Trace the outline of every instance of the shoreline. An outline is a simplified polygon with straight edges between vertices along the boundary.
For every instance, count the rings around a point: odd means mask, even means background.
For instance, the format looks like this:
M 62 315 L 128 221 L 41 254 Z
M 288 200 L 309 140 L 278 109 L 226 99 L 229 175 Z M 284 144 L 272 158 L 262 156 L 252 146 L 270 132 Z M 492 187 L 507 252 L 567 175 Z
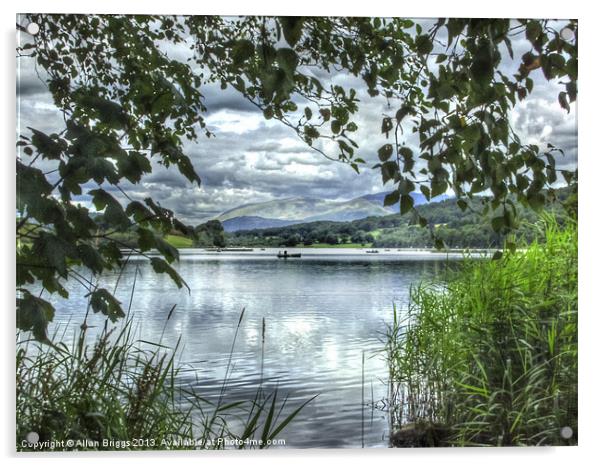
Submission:
M 427 257 L 451 255 L 455 256 L 480 257 L 493 255 L 498 249 L 450 249 L 438 250 L 434 248 L 347 248 L 343 247 L 333 248 L 320 247 L 316 248 L 310 247 L 272 247 L 240 248 L 236 247 L 228 248 L 201 248 L 185 247 L 176 249 L 184 256 L 198 254 L 216 256 L 227 256 L 238 255 L 242 256 L 267 257 L 275 256 L 278 252 L 301 253 L 303 257 L 332 256 L 350 256 L 372 258 L 399 256 L 409 256 L 414 255 Z M 154 256 L 160 253 L 155 249 L 145 252 L 145 254 Z M 123 248 L 122 253 L 128 254 L 132 250 Z

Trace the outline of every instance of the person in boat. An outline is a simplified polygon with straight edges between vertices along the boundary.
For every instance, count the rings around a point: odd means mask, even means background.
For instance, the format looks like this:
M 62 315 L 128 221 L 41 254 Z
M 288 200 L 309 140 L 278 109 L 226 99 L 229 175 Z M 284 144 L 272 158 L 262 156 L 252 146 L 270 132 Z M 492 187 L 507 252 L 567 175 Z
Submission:
M 284 256 L 287 256 L 288 254 L 287 250 L 284 251 Z

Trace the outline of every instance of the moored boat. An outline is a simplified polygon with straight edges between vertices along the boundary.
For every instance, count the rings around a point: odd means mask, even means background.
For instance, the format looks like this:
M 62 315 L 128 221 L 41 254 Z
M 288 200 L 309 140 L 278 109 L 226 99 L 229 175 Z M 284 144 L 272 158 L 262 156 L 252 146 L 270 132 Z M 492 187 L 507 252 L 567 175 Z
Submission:
M 280 251 L 277 255 L 278 258 L 285 258 L 283 259 L 290 258 L 299 258 L 301 257 L 301 253 L 296 253 L 290 254 L 285 251 L 284 253 L 280 253 Z

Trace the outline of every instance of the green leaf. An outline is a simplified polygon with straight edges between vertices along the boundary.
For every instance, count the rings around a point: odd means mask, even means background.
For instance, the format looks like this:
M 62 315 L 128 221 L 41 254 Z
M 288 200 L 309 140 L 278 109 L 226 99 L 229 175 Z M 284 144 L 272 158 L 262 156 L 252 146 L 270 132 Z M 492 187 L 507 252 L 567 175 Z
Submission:
M 154 115 L 160 115 L 169 112 L 174 104 L 174 99 L 172 93 L 166 90 L 162 93 L 158 95 L 153 99 L 150 111 Z
M 516 177 L 516 184 L 517 188 L 521 191 L 523 191 L 528 188 L 529 184 L 529 178 L 526 176 L 521 174 L 517 174 Z
M 137 243 L 140 251 L 145 252 L 150 250 L 156 247 L 156 237 L 155 233 L 151 230 L 147 228 L 140 227 L 136 229 L 138 237 Z
M 399 124 L 408 114 L 412 113 L 412 108 L 407 105 L 403 105 L 396 113 L 396 119 Z
M 94 92 L 87 89 L 83 89 L 75 95 L 77 102 L 83 107 L 84 111 L 99 119 L 103 123 L 114 129 L 122 129 L 126 127 L 128 123 L 128 117 L 121 105 L 117 103 L 91 93 Z
M 541 34 L 542 32 L 542 27 L 538 20 L 531 20 L 527 23 L 526 32 L 526 37 L 531 43 L 535 43 Z
M 473 61 L 470 68 L 473 79 L 478 83 L 482 85 L 489 83 L 493 79 L 494 67 L 494 60 L 492 46 L 488 40 L 481 40 L 477 49 L 473 56 Z
M 93 203 L 97 210 L 100 211 L 104 210 L 103 217 L 108 224 L 124 230 L 130 226 L 130 221 L 119 202 L 103 189 L 95 189 L 88 192 L 93 198 Z
M 559 93 L 558 98 L 559 104 L 560 102 L 561 107 L 567 111 L 567 113 L 570 113 L 570 106 L 567 97 L 567 93 L 563 91 Z
M 392 156 L 393 152 L 393 146 L 390 144 L 386 144 L 382 146 L 381 146 L 378 151 L 378 155 L 379 159 L 383 162 L 385 162 Z
M 383 183 L 385 185 L 388 181 L 396 179 L 399 175 L 399 168 L 396 162 L 390 161 L 381 164 L 381 171 Z
M 24 291 L 21 297 L 16 300 L 17 307 L 16 320 L 17 328 L 24 331 L 31 331 L 34 337 L 39 341 L 44 342 L 48 342 L 47 333 L 47 324 L 53 320 L 55 310 L 53 306 L 48 302 L 32 295 L 28 292 Z
M 435 197 L 446 192 L 448 187 L 448 184 L 446 180 L 438 179 L 433 179 L 431 182 L 431 186 L 430 193 L 432 197 Z
M 413 154 L 412 150 L 408 147 L 407 146 L 403 146 L 399 148 L 399 152 L 400 156 L 404 158 L 406 161 L 414 159 L 413 158 Z
M 389 132 L 393 129 L 392 119 L 388 117 L 384 117 L 382 121 L 381 129 L 381 133 L 386 134 L 388 138 L 388 131 Z
M 450 18 L 447 23 L 446 26 L 448 30 L 448 47 L 451 45 L 455 37 L 456 37 L 461 33 L 464 28 L 463 19 L 458 19 Z
M 472 143 L 479 141 L 481 137 L 481 126 L 478 124 L 473 124 L 466 127 L 461 133 L 462 137 L 468 141 Z
M 251 58 L 254 54 L 255 49 L 254 45 L 251 41 L 246 39 L 242 39 L 237 41 L 232 49 L 232 59 L 235 65 L 239 66 Z
M 156 235 L 155 239 L 155 243 L 156 247 L 160 253 L 164 256 L 169 263 L 173 262 L 175 260 L 179 259 L 179 254 L 178 250 L 162 238 Z
M 495 232 L 499 232 L 505 227 L 506 223 L 504 216 L 497 216 L 492 219 L 491 222 L 492 227 Z
M 305 126 L 304 130 L 305 134 L 310 140 L 317 139 L 320 135 L 320 134 L 317 129 L 313 126 Z
M 138 183 L 144 173 L 151 173 L 152 169 L 150 161 L 144 154 L 136 151 L 129 151 L 127 156 L 119 158 L 117 161 L 117 166 L 119 170 L 119 174 L 128 180 L 133 183 Z
M 119 180 L 115 167 L 109 160 L 99 157 L 92 157 L 87 159 L 86 167 L 91 178 L 98 184 L 102 184 L 105 180 L 112 184 L 117 184 Z
M 138 223 L 143 222 L 148 222 L 155 215 L 139 201 L 132 201 L 127 205 L 125 212 L 128 217 L 133 216 L 134 220 Z
M 295 51 L 289 48 L 281 48 L 277 50 L 277 61 L 279 66 L 289 77 L 293 76 L 297 66 L 298 59 L 297 55 Z
M 167 273 L 170 277 L 179 288 L 186 286 L 189 290 L 188 286 L 179 274 L 164 260 L 160 258 L 153 257 L 151 260 L 151 264 L 155 272 L 160 273 Z
M 334 134 L 338 134 L 341 130 L 341 125 L 339 121 L 335 119 L 331 121 L 331 130 Z
M 565 60 L 561 54 L 555 53 L 550 54 L 541 56 L 541 62 L 542 70 L 546 79 L 550 80 L 557 76 L 564 74 Z
M 35 254 L 51 267 L 55 269 L 62 277 L 67 277 L 67 261 L 68 257 L 77 257 L 77 252 L 72 244 L 53 234 L 42 232 L 38 236 L 33 243 L 33 250 Z
M 263 111 L 264 117 L 265 119 L 269 120 L 273 118 L 274 114 L 273 109 L 271 106 L 267 106 Z
M 567 94 L 568 94 L 570 101 L 571 102 L 575 102 L 577 97 L 577 84 L 572 81 L 565 84 Z
M 385 196 L 383 206 L 388 206 L 396 204 L 399 200 L 400 196 L 400 194 L 398 190 L 392 191 L 394 192 L 389 193 Z
M 201 179 L 195 170 L 193 166 L 189 157 L 182 154 L 179 159 L 177 163 L 179 171 L 191 182 L 196 182 L 199 187 L 201 184 Z
M 351 122 L 349 123 L 348 123 L 345 129 L 349 132 L 353 132 L 357 131 L 358 127 L 356 123 L 355 122 Z
M 409 194 L 415 190 L 415 186 L 414 182 L 406 178 L 403 178 L 400 182 L 399 186 L 399 190 L 402 195 L 405 194 Z
M 104 288 L 99 288 L 86 295 L 90 300 L 90 305 L 95 313 L 99 312 L 108 317 L 113 322 L 120 318 L 125 316 L 121 304 L 109 291 Z
M 77 246 L 78 255 L 81 260 L 83 265 L 90 269 L 95 274 L 100 274 L 104 269 L 106 265 L 104 260 L 97 250 L 88 244 L 82 243 Z
M 532 192 L 527 194 L 527 200 L 532 209 L 536 211 L 540 211 L 545 205 L 545 196 L 543 193 L 539 192 Z
M 105 259 L 114 263 L 118 263 L 124 257 L 118 245 L 114 242 L 107 242 L 102 244 L 98 248 L 99 252 Z
M 65 147 L 54 139 L 44 133 L 33 128 L 27 128 L 32 131 L 33 135 L 32 136 L 31 141 L 43 158 L 54 160 L 60 159 L 63 151 Z
M 504 39 L 503 39 L 508 51 L 509 55 L 511 59 L 514 59 L 514 54 L 512 44 L 509 38 L 508 37 L 504 37 Z
M 428 35 L 424 34 L 425 35 L 419 35 L 415 38 L 415 42 L 416 50 L 419 54 L 425 55 L 430 53 L 433 49 L 433 43 Z
M 402 215 L 406 213 L 412 209 L 414 205 L 414 199 L 409 195 L 405 194 L 400 197 L 400 212 Z
M 98 226 L 90 216 L 90 213 L 88 209 L 82 206 L 67 204 L 65 206 L 66 218 L 73 228 L 75 234 L 79 236 L 82 239 L 86 239 L 90 238 L 91 234 L 97 231 Z
M 41 199 L 49 195 L 52 191 L 52 185 L 46 179 L 42 171 L 36 168 L 27 166 L 17 160 L 16 164 L 17 174 L 16 182 L 17 194 L 17 209 L 21 211 L 28 210 L 29 213 L 36 216 L 41 215 L 39 203 Z
M 288 17 L 280 17 L 279 21 L 282 27 L 284 37 L 287 42 L 291 47 L 295 45 L 299 40 L 301 36 L 303 29 L 304 17 L 298 17 L 290 16 Z

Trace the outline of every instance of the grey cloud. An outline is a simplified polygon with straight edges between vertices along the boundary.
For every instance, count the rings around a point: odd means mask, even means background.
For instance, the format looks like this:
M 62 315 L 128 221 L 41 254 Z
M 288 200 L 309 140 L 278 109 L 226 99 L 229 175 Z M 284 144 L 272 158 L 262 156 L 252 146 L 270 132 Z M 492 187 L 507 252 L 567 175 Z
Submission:
M 282 165 L 275 161 L 265 160 L 261 160 L 255 164 L 254 167 L 256 170 L 265 171 L 277 171 L 281 170 L 282 166 Z
M 247 150 L 249 152 L 278 153 L 279 154 L 307 154 L 312 151 L 307 145 L 303 143 L 299 140 L 298 144 L 294 146 L 284 146 L 281 142 L 275 141 L 267 141 L 249 146 Z
M 272 120 L 267 122 L 257 109 L 231 88 L 222 91 L 216 83 L 201 88 L 208 111 L 206 115 L 207 123 L 216 136 L 209 139 L 202 137 L 197 143 L 185 142 L 184 149 L 202 179 L 201 189 L 189 182 L 173 166 L 168 169 L 153 162 L 153 173 L 145 176 L 139 185 L 124 183 L 122 187 L 132 198 L 139 199 L 151 196 L 189 222 L 195 224 L 201 220 L 242 204 L 296 196 L 320 197 L 330 199 L 347 199 L 373 192 L 392 190 L 391 185 L 383 187 L 380 172 L 369 168 L 378 162 L 377 149 L 386 142 L 379 129 L 383 114 L 394 114 L 396 109 L 389 107 L 383 98 L 369 98 L 360 78 L 343 73 L 311 70 L 324 84 L 335 83 L 347 88 L 354 87 L 358 90 L 359 110 L 354 118 L 359 127 L 354 139 L 360 145 L 356 153 L 367 161 L 359 176 L 347 165 L 330 161 L 311 149 L 289 128 Z M 560 168 L 573 168 L 577 162 L 577 121 L 573 109 L 568 117 L 558 104 L 557 95 L 562 86 L 557 83 L 546 81 L 539 71 L 533 73 L 535 88 L 533 93 L 512 112 L 514 125 L 521 138 L 542 143 L 549 141 L 566 151 L 566 156 L 558 158 L 557 163 Z M 47 132 L 60 131 L 64 124 L 59 113 L 52 109 L 52 102 L 32 69 L 22 69 L 20 91 L 21 128 L 32 126 Z M 517 69 L 519 58 L 530 46 L 526 41 L 513 40 L 515 60 L 505 59 L 504 70 L 509 73 Z M 418 135 L 405 130 L 402 141 L 417 153 Z M 187 57 L 188 51 L 178 49 L 186 44 L 166 50 L 171 57 Z M 317 146 L 336 156 L 336 149 L 327 141 Z M 298 99 L 299 115 L 306 103 Z M 108 187 L 120 200 L 122 196 L 118 190 Z M 81 201 L 90 201 L 84 195 Z
M 229 110 L 239 112 L 260 112 L 256 107 L 239 93 L 230 87 L 224 90 L 220 89 L 218 84 L 212 84 L 201 87 L 201 92 L 204 98 L 203 101 L 209 113 L 212 113 L 221 110 Z
M 35 75 L 35 76 L 29 73 L 22 73 L 20 77 L 17 81 L 16 89 L 16 93 L 18 98 L 22 98 L 42 94 L 47 94 L 48 90 L 45 84 Z

